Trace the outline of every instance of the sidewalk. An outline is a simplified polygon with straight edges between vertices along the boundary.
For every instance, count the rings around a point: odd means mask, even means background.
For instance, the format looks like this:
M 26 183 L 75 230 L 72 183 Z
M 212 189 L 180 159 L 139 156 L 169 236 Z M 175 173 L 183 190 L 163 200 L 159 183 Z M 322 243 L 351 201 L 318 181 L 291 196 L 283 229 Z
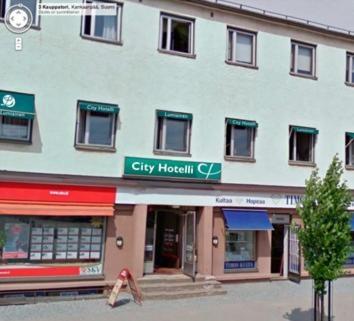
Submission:
M 228 294 L 224 296 L 219 296 L 168 301 L 145 301 L 142 306 L 136 305 L 127 294 L 120 295 L 118 306 L 113 309 L 106 305 L 106 300 L 96 300 L 42 303 L 32 305 L 0 307 L 0 321 L 111 321 L 115 320 L 126 321 L 133 321 L 137 320 L 144 321 L 280 321 L 284 320 L 297 321 L 312 321 L 312 281 L 306 280 L 299 285 L 286 281 L 236 284 L 225 284 Z M 335 321 L 346 321 L 353 320 L 354 310 L 354 278 L 340 279 L 334 283 L 334 307 Z

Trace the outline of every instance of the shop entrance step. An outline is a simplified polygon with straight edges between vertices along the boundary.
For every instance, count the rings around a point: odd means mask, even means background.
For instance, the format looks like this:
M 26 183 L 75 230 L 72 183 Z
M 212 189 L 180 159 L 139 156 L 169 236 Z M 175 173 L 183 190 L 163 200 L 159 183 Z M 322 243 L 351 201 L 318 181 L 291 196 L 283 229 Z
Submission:
M 214 278 L 216 277 L 197 275 L 194 282 L 191 277 L 181 274 L 178 275 L 151 275 L 138 279 L 138 282 L 142 292 L 144 300 L 162 300 L 186 298 L 193 297 L 197 297 L 217 295 L 221 295 L 226 294 L 226 290 L 221 286 L 223 285 Z

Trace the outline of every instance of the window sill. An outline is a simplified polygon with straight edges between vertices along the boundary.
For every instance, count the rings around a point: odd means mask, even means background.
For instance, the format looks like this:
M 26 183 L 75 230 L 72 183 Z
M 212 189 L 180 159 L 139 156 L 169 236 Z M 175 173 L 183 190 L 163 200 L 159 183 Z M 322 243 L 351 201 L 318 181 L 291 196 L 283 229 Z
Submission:
M 105 152 L 116 152 L 116 148 L 114 147 L 107 147 L 103 146 L 91 145 L 77 144 L 73 147 L 78 150 L 94 151 Z
M 345 169 L 351 171 L 353 171 L 354 169 L 354 165 L 345 165 Z
M 295 77 L 306 78 L 304 79 L 318 80 L 318 78 L 316 76 L 312 75 L 307 75 L 293 72 L 289 72 L 290 75 Z
M 179 52 L 178 51 L 174 51 L 161 49 L 157 49 L 159 53 L 161 53 L 171 55 L 183 57 L 187 58 L 196 59 L 196 55 L 195 54 Z
M 4 138 L 0 138 L 0 143 L 12 144 L 25 145 L 32 145 L 32 141 L 30 140 L 24 141 L 24 140 L 8 139 Z
M 31 25 L 30 29 L 36 30 L 40 31 L 41 29 L 39 22 L 38 25 Z M 4 18 L 0 18 L 0 23 L 4 23 L 5 18 L 4 20 Z
M 242 162 L 255 163 L 256 161 L 256 159 L 255 158 L 245 157 L 229 156 L 224 156 L 224 159 L 228 161 Z
M 103 43 L 115 45 L 122 46 L 123 44 L 123 42 L 121 41 L 115 41 L 103 39 L 104 38 L 93 37 L 81 34 L 82 35 L 80 35 L 82 39 L 94 41 Z
M 354 87 L 354 83 L 348 82 L 346 80 L 345 85 L 350 87 Z
M 167 151 L 159 150 L 155 150 L 152 152 L 156 155 L 163 155 L 172 156 L 187 157 L 191 157 L 192 155 L 190 153 L 186 152 Z
M 259 272 L 258 268 L 252 268 L 248 269 L 242 269 L 228 270 L 224 270 L 224 274 L 228 274 L 237 273 L 237 274 L 242 273 L 247 273 L 251 272 L 255 273 Z
M 312 162 L 297 161 L 289 160 L 288 163 L 289 165 L 294 166 L 311 167 L 316 167 L 316 163 Z
M 252 69 L 258 70 L 260 68 L 256 65 L 248 64 L 244 64 L 240 63 L 227 60 L 225 60 L 225 63 L 229 65 L 243 67 L 247 68 Z

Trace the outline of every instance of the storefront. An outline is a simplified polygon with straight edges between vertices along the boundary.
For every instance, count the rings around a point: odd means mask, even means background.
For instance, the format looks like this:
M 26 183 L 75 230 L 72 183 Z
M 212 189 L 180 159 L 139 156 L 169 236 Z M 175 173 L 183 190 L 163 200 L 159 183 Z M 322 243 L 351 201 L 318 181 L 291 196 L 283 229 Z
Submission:
M 39 282 L 55 283 L 59 281 L 68 281 L 104 278 L 104 267 L 107 218 L 114 216 L 114 201 L 116 189 L 111 187 L 102 187 L 67 185 L 35 184 L 0 182 L 0 281 L 7 290 L 15 288 L 14 281 L 27 283 L 27 288 L 40 288 Z M 63 287 L 70 284 L 63 284 L 59 285 Z

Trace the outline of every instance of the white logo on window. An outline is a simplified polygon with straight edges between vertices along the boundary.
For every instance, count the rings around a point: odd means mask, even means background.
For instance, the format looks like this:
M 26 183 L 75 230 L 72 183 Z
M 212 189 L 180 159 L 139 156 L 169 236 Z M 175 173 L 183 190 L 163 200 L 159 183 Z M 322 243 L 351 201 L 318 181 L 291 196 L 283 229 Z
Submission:
M 15 98 L 11 95 L 4 95 L 3 98 L 3 102 L 2 106 L 7 106 L 5 107 L 11 108 L 15 106 L 16 102 Z

